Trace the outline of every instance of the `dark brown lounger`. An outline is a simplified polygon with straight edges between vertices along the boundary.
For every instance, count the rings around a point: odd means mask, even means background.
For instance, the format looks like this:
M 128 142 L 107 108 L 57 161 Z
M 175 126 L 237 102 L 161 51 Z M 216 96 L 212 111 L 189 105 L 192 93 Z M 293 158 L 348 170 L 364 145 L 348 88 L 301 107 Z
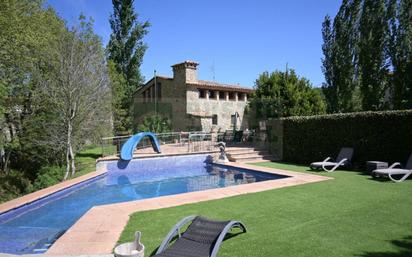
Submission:
M 176 224 L 168 234 L 158 249 L 155 256 L 158 257 L 216 257 L 220 246 L 227 233 L 233 228 L 240 228 L 242 232 L 246 232 L 246 228 L 240 221 L 215 221 L 199 216 L 188 216 Z M 180 233 L 180 229 L 191 221 L 191 223 L 183 234 Z M 174 243 L 169 246 L 170 242 L 178 235 L 178 237 Z

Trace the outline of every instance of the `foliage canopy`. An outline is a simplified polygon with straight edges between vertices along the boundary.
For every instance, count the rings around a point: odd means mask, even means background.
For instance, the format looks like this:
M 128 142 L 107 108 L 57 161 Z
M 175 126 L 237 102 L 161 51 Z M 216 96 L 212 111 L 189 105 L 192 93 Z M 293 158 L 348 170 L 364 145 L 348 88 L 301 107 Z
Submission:
M 322 88 L 326 99 L 328 112 L 332 113 L 341 112 L 393 109 L 405 109 L 412 108 L 412 0 L 344 0 L 332 23 L 330 16 L 326 16 L 322 25 L 323 44 L 322 48 L 324 56 L 322 60 L 322 68 L 325 78 L 325 82 Z
M 276 71 L 271 73 L 267 72 L 262 73 L 256 81 L 255 84 L 255 90 L 250 99 L 250 108 L 257 118 L 270 118 L 321 114 L 325 113 L 325 105 L 323 100 L 319 91 L 312 88 L 310 82 L 305 78 L 298 76 L 293 69 L 291 69 L 284 72 Z

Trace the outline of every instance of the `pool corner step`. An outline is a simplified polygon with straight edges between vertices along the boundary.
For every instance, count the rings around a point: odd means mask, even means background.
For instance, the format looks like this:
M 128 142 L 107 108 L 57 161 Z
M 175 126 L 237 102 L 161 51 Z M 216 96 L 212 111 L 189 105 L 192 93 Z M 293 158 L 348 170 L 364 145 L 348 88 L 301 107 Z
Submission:
M 33 249 L 33 253 L 35 254 L 39 254 L 44 253 L 49 249 L 47 248 L 36 248 L 38 249 Z

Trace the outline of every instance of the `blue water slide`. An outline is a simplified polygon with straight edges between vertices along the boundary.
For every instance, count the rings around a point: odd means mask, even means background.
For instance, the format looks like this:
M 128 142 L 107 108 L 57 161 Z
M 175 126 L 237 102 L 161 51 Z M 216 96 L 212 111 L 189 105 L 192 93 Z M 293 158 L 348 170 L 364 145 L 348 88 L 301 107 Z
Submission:
M 139 133 L 134 135 L 126 141 L 123 145 L 121 149 L 120 158 L 123 160 L 131 160 L 133 157 L 133 153 L 138 143 L 145 137 L 149 137 L 150 140 L 153 148 L 157 153 L 161 153 L 160 146 L 156 137 L 154 133 L 148 132 L 141 132 Z

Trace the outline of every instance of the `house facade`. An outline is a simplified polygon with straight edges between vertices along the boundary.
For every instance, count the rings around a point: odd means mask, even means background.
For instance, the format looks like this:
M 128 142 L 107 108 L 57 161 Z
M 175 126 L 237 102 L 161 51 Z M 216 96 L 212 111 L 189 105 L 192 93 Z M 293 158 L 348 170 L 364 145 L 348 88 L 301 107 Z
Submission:
M 253 91 L 253 89 L 236 85 L 223 84 L 209 81 L 198 80 L 197 75 L 197 69 L 198 63 L 193 61 L 187 61 L 170 66 L 173 68 L 173 77 L 155 76 L 142 87 L 137 90 L 134 95 L 134 124 L 139 124 L 145 117 L 156 113 L 170 119 L 173 131 L 222 131 L 234 129 L 241 130 L 248 128 L 247 114 L 245 116 L 245 109 L 248 102 L 248 98 Z

